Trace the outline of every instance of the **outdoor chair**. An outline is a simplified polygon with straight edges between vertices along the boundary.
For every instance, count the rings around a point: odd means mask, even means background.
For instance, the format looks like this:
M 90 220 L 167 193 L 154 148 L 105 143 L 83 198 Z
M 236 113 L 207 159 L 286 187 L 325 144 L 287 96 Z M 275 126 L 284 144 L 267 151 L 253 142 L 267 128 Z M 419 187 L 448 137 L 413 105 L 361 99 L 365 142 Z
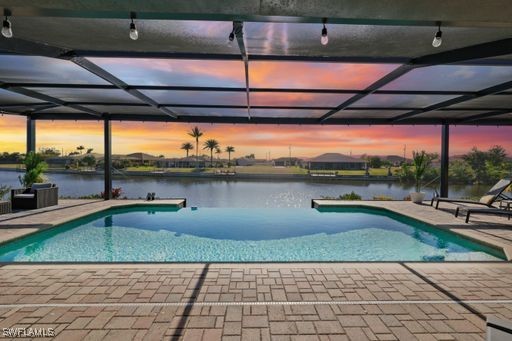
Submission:
M 497 208 L 467 208 L 466 213 L 466 217 L 465 222 L 468 223 L 471 215 L 472 214 L 494 215 L 509 217 L 508 218 L 509 221 L 512 216 L 512 210 L 509 210 Z
M 458 199 L 442 197 L 433 197 L 431 201 L 431 205 L 432 207 L 435 201 L 436 205 L 435 208 L 438 209 L 440 202 L 455 203 L 463 203 L 470 204 L 483 205 L 492 208 L 494 203 L 499 199 L 511 199 L 506 196 L 502 193 L 512 184 L 512 180 L 508 179 L 501 179 L 487 192 L 477 201 L 474 200 Z M 458 209 L 455 214 L 458 215 Z
M 31 187 L 24 189 L 15 189 L 11 190 L 11 197 L 12 209 L 34 209 L 57 205 L 58 203 L 58 188 L 54 184 L 46 183 L 34 183 Z
M 8 201 L 1 201 L 0 199 L 0 215 L 3 214 L 11 213 L 11 203 Z

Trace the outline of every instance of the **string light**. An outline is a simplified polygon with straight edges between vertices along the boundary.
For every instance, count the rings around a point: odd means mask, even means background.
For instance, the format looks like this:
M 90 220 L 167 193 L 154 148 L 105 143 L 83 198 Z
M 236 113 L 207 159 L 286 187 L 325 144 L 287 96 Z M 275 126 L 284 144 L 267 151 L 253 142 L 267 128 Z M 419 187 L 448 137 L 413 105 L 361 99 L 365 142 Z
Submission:
M 138 40 L 138 31 L 134 22 L 135 14 L 136 13 L 131 13 L 131 21 L 130 25 L 129 34 L 130 39 L 134 40 L 134 41 Z
M 439 21 L 438 26 L 438 30 L 434 37 L 434 38 L 432 42 L 432 46 L 436 48 L 440 46 L 441 46 L 442 42 L 442 32 L 440 28 L 441 27 L 441 23 Z
M 327 29 L 325 25 L 327 21 L 327 20 L 325 17 L 323 20 L 323 27 L 321 33 L 321 40 L 320 40 L 322 45 L 325 46 L 327 45 L 329 40 L 328 35 Z
M 12 27 L 11 23 L 8 18 L 7 13 L 5 16 L 5 19 L 3 20 L 2 31 L 1 31 L 3 36 L 6 38 L 12 38 L 13 36 Z

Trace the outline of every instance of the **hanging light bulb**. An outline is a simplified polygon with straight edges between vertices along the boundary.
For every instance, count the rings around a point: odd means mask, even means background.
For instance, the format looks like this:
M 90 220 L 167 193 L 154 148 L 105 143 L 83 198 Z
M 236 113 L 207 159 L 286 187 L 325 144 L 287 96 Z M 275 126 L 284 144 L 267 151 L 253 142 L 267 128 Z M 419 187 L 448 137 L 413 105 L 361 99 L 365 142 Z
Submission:
M 11 26 L 11 22 L 9 21 L 7 16 L 6 15 L 4 21 L 3 19 L 2 31 L 1 31 L 3 36 L 6 38 L 12 38 L 13 36 L 12 28 Z
M 137 31 L 137 27 L 133 21 L 133 19 L 137 18 L 137 15 L 134 13 L 136 12 L 130 12 L 130 18 L 132 22 L 130 24 L 130 38 L 131 40 L 135 40 L 139 39 L 139 31 Z
M 440 46 L 441 46 L 442 42 L 442 32 L 440 28 L 441 24 L 439 22 L 438 26 L 438 30 L 434 37 L 433 41 L 432 42 L 432 46 L 436 48 Z
M 323 27 L 321 33 L 321 43 L 323 46 L 327 45 L 329 40 L 328 37 L 327 29 L 325 25 L 327 19 L 324 18 L 323 21 Z
M 229 34 L 228 41 L 228 47 L 232 47 L 235 36 L 234 31 L 233 31 Z
M 131 19 L 129 35 L 130 39 L 134 40 L 134 41 L 138 39 L 138 31 L 135 24 L 133 19 L 134 19 L 135 16 L 132 13 Z

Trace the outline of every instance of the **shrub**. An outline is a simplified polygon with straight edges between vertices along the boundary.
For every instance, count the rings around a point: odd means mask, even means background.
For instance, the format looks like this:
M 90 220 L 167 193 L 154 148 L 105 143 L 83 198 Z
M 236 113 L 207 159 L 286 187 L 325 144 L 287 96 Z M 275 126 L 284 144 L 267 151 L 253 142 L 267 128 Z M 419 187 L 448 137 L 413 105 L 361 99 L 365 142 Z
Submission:
M 373 200 L 380 201 L 390 201 L 394 199 L 390 196 L 384 195 L 376 195 L 378 196 L 373 196 Z
M 338 199 L 341 200 L 362 200 L 362 197 L 353 191 L 351 193 L 347 193 L 339 196 Z
M 11 189 L 10 187 L 5 185 L 1 185 L 0 188 L 0 199 L 1 201 L 8 192 L 9 194 L 10 189 Z
M 118 188 L 112 188 L 111 195 L 112 199 L 119 199 L 123 193 L 122 188 L 120 187 Z M 100 197 L 103 198 L 105 197 L 105 193 L 103 192 L 101 192 Z

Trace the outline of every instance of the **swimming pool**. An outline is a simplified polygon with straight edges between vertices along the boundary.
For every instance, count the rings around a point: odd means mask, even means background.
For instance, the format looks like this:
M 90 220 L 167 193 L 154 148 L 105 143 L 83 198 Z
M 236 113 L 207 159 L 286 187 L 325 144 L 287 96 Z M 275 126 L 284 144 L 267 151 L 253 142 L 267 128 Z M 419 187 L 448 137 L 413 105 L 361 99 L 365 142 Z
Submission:
M 492 261 L 506 259 L 502 252 L 456 235 L 386 210 L 360 207 L 351 207 L 308 209 L 297 208 L 283 209 L 200 208 L 196 209 L 167 206 L 149 206 L 119 207 L 96 213 L 0 246 L 0 261 L 5 262 L 197 262 L 316 261 Z

